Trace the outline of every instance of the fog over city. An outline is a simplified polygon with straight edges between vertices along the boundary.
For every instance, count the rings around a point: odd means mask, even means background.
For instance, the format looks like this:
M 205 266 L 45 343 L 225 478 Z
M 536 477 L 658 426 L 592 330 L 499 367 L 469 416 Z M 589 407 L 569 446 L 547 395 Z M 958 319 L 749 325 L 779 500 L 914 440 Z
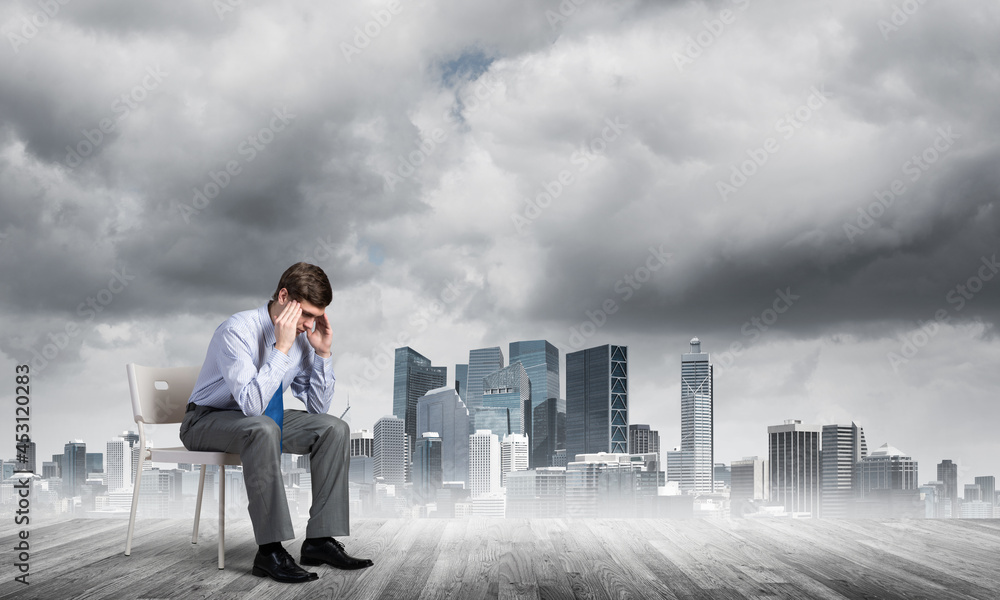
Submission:
M 629 346 L 629 420 L 659 429 L 663 450 L 680 444 L 680 355 L 696 335 L 715 365 L 715 462 L 767 454 L 767 427 L 794 418 L 810 424 L 861 423 L 871 451 L 887 442 L 920 462 L 920 483 L 936 479 L 935 464 L 949 458 L 959 465 L 959 487 L 980 475 L 1000 475 L 998 317 L 1000 313 L 1000 67 L 1000 6 L 995 2 L 845 2 L 514 0 L 501 3 L 390 0 L 355 3 L 180 1 L 153 4 L 108 0 L 56 3 L 14 0 L 0 6 L 0 369 L 7 381 L 2 396 L 8 434 L 13 427 L 15 365 L 31 364 L 32 434 L 41 464 L 74 438 L 97 450 L 132 424 L 125 363 L 168 366 L 201 364 L 214 329 L 231 314 L 264 305 L 287 266 L 303 260 L 322 266 L 334 287 L 329 315 L 338 384 L 332 412 L 360 430 L 392 411 L 392 349 L 408 345 L 453 375 L 470 350 L 524 340 L 546 339 L 560 348 L 565 395 L 565 353 L 608 343 Z M 179 445 L 173 426 L 151 432 L 158 445 Z

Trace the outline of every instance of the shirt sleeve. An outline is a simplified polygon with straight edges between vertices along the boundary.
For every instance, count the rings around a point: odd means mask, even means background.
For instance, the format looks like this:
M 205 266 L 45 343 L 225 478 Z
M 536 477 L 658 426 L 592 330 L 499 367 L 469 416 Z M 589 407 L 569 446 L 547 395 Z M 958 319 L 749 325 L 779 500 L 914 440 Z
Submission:
M 332 355 L 325 359 L 317 355 L 311 347 L 303 353 L 303 360 L 299 374 L 295 377 L 290 386 L 294 396 L 304 403 L 308 413 L 319 414 L 327 413 L 331 405 L 334 392 L 335 380 Z
M 257 416 L 262 415 L 271 398 L 278 389 L 285 373 L 294 365 L 290 357 L 273 347 L 259 371 L 254 363 L 250 343 L 234 329 L 229 328 L 223 331 L 218 358 L 218 368 L 234 399 L 244 414 L 248 416 Z

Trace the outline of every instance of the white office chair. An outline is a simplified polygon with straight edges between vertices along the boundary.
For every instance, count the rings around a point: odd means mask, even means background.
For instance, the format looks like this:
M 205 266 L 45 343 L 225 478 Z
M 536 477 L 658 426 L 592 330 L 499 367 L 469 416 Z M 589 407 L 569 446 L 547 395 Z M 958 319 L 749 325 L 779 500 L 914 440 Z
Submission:
M 163 424 L 182 423 L 187 405 L 201 367 L 156 368 L 140 366 L 132 363 L 126 365 L 134 417 L 138 427 L 140 451 L 136 471 L 125 552 L 126 557 L 130 555 L 143 466 L 146 461 L 159 462 L 201 464 L 201 468 L 192 540 L 193 545 L 197 543 L 200 516 L 207 464 L 218 465 L 219 491 L 218 569 L 224 569 L 225 485 L 225 465 L 241 465 L 239 455 L 220 452 L 190 451 L 183 447 L 159 448 L 147 448 L 144 424 Z

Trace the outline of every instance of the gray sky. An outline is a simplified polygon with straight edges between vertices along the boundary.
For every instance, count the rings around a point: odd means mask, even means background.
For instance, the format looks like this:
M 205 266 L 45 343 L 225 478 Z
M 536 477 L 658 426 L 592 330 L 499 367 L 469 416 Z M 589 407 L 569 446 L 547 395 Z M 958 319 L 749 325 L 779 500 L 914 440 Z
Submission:
M 304 2 L 215 2 L 181 1 L 149 6 L 116 0 L 71 2 L 49 17 L 36 3 L 21 0 L 0 7 L 0 300 L 0 367 L 12 383 L 15 365 L 32 361 L 32 430 L 43 461 L 76 437 L 103 452 L 105 441 L 132 425 L 123 364 L 199 365 L 214 328 L 230 314 L 264 304 L 286 266 L 303 259 L 323 267 L 332 280 L 338 415 L 350 398 L 352 427 L 368 427 L 391 410 L 391 350 L 403 341 L 453 373 L 470 349 L 544 337 L 567 351 L 610 342 L 630 346 L 631 420 L 658 428 L 664 449 L 679 444 L 679 356 L 696 335 L 716 362 L 716 461 L 766 454 L 766 426 L 794 418 L 809 423 L 860 422 L 873 450 L 887 441 L 920 461 L 920 482 L 936 478 L 935 464 L 946 457 L 959 463 L 961 482 L 1000 473 L 997 316 L 1000 305 L 998 191 L 1000 9 L 995 2 L 934 3 L 842 2 L 566 2 L 527 0 L 499 3 L 378 1 L 326 7 Z M 154 431 L 158 445 L 178 444 L 174 426 Z M 11 384 L 2 399 L 12 415 Z

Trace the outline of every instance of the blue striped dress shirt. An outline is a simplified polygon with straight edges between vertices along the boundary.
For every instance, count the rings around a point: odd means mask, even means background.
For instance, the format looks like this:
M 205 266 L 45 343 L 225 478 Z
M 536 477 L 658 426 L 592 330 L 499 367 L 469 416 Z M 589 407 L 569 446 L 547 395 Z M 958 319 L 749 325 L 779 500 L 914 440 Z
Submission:
M 324 359 L 316 354 L 304 333 L 298 334 L 287 355 L 275 348 L 275 332 L 266 304 L 260 308 L 237 313 L 221 324 L 213 334 L 204 363 L 189 401 L 196 404 L 223 409 L 240 410 L 247 416 L 262 416 L 269 401 L 280 385 L 292 390 L 293 395 L 304 403 L 309 413 L 326 413 L 331 405 L 335 382 L 332 356 Z

